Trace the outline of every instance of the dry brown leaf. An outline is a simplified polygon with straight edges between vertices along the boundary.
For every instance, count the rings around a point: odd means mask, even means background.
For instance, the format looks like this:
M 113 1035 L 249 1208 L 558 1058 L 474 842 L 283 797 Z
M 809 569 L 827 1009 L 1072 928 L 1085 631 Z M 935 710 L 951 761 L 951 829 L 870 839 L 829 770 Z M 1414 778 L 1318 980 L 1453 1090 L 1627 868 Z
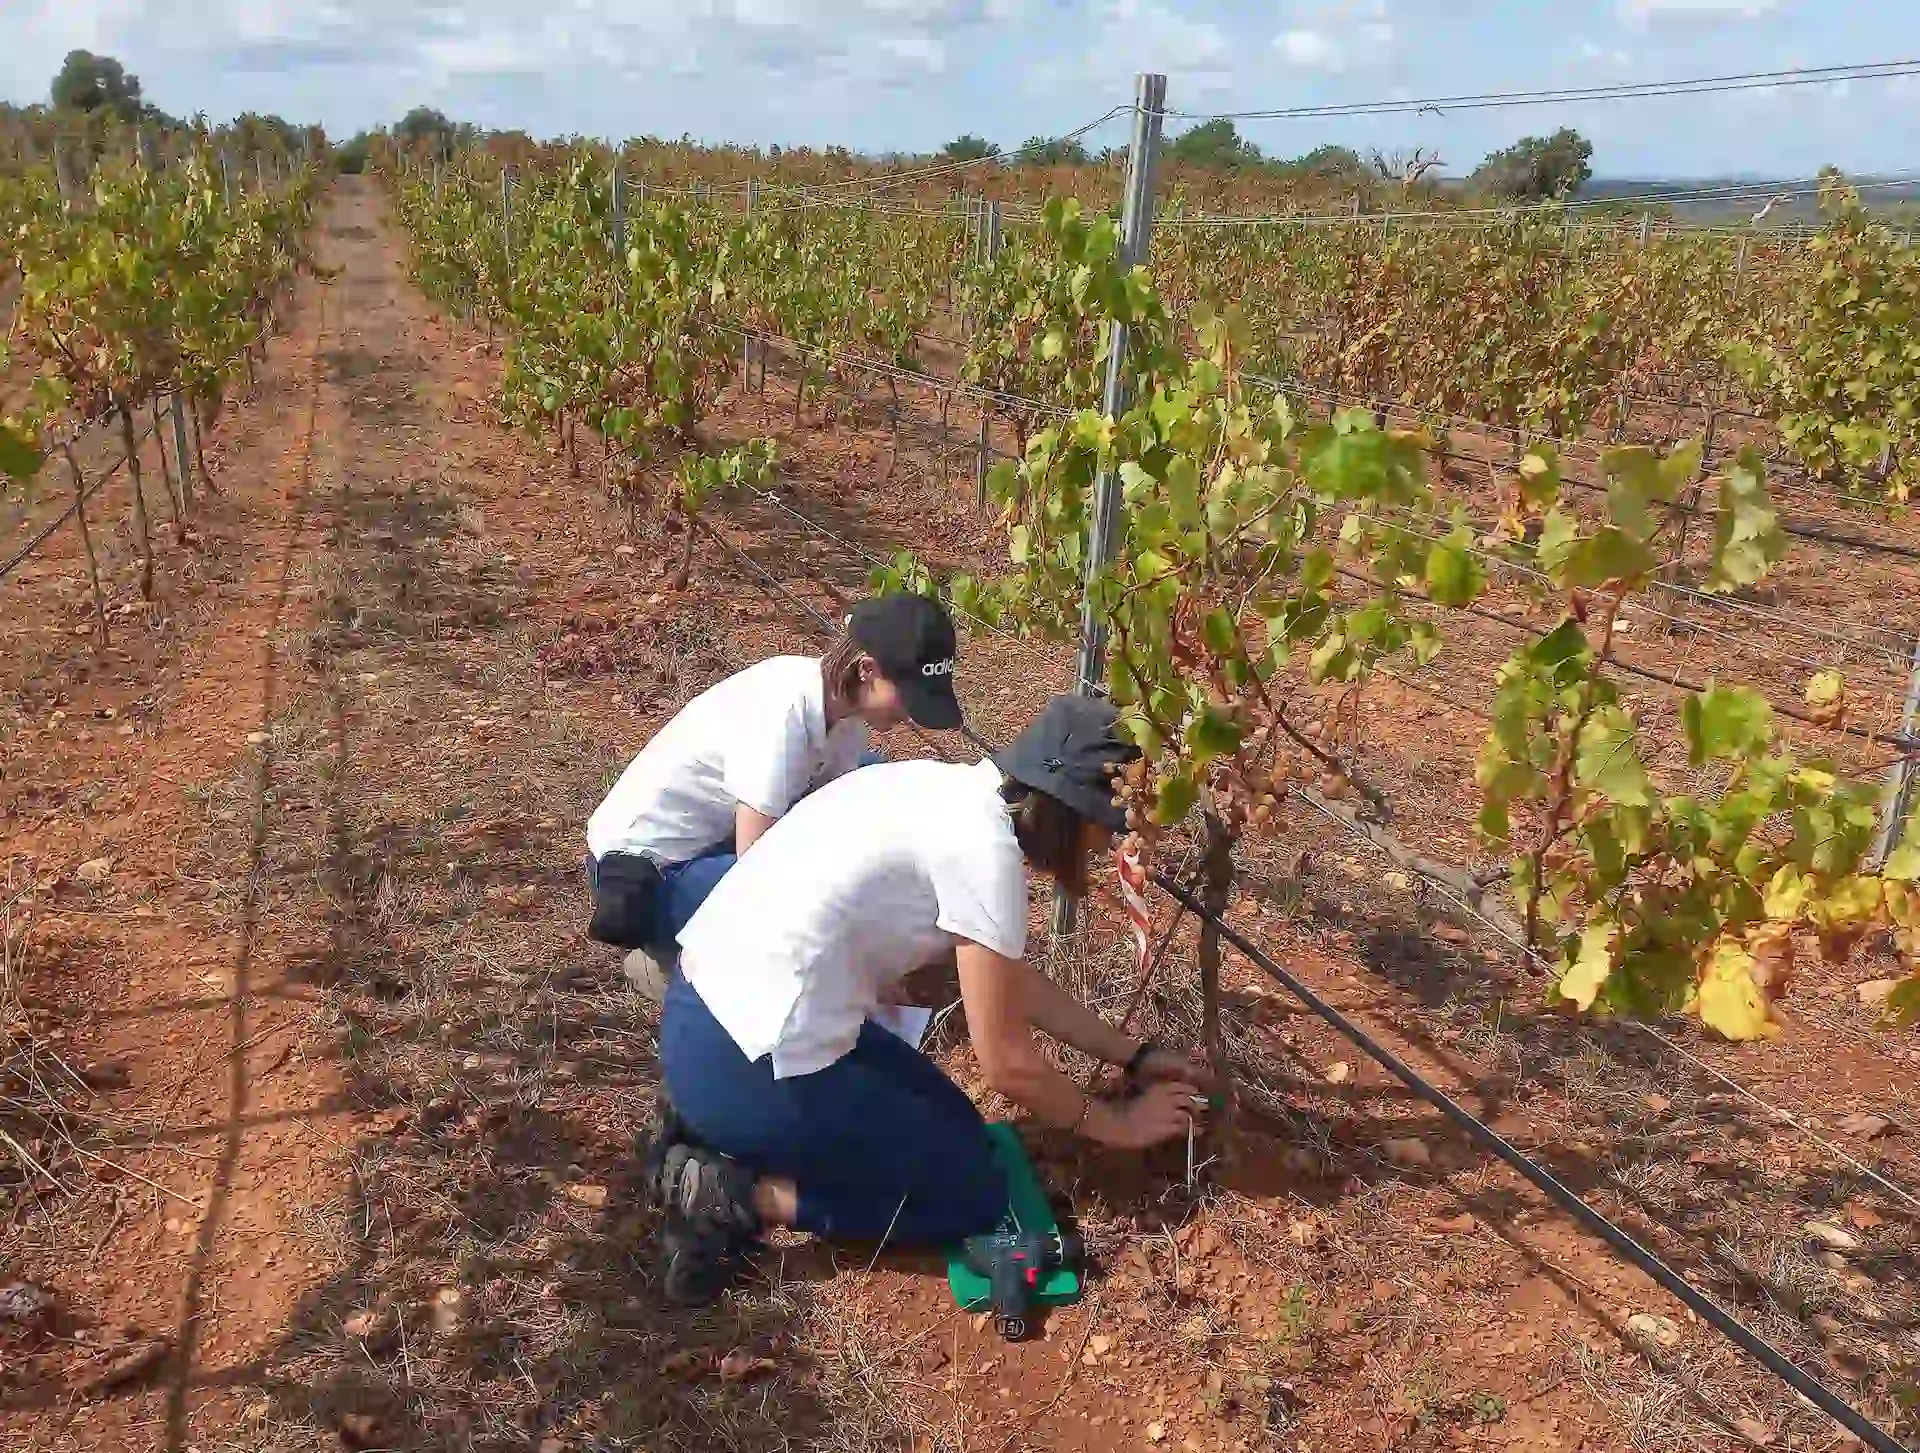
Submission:
M 1858 1139 L 1872 1140 L 1899 1133 L 1901 1126 L 1883 1116 L 1857 1112 L 1840 1117 L 1835 1123 L 1838 1129 L 1843 1133 Z
M 719 1371 L 723 1381 L 734 1383 L 777 1372 L 777 1365 L 771 1358 L 755 1355 L 744 1349 L 735 1349 L 727 1354 L 720 1362 Z
M 686 1349 L 671 1354 L 661 1362 L 660 1371 L 663 1376 L 689 1381 L 695 1380 L 704 1375 L 712 1367 L 713 1357 L 711 1351 Z

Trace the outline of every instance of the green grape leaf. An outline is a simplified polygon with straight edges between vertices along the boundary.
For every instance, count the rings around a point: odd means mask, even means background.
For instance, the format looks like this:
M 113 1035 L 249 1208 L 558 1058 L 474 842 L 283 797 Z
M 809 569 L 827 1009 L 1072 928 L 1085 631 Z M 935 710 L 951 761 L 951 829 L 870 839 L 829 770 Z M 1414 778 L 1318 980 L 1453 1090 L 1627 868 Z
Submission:
M 1725 593 L 1757 584 L 1785 556 L 1788 542 L 1768 495 L 1762 461 L 1757 451 L 1748 447 L 1719 481 L 1719 499 L 1713 560 L 1705 585 L 1707 591 Z
M 1581 536 L 1566 546 L 1559 558 L 1558 569 L 1548 571 L 1563 589 L 1595 589 L 1610 583 L 1635 581 L 1651 572 L 1659 562 L 1644 540 L 1610 525 L 1589 536 Z
M 1427 592 L 1434 602 L 1446 607 L 1457 608 L 1469 604 L 1482 593 L 1485 583 L 1484 573 L 1472 552 L 1472 532 L 1462 528 L 1452 532 L 1444 542 L 1434 545 L 1428 555 L 1425 572 Z
M 1231 613 L 1223 609 L 1209 612 L 1203 623 L 1203 634 L 1208 648 L 1216 657 L 1227 658 L 1237 654 L 1240 642 L 1239 628 Z
M 1559 502 L 1561 482 L 1558 454 L 1552 444 L 1536 443 L 1529 448 L 1519 464 L 1518 473 L 1521 504 L 1531 513 L 1545 511 Z
M 1323 547 L 1314 547 L 1304 556 L 1301 569 L 1301 583 L 1307 591 L 1320 591 L 1334 579 L 1336 568 L 1332 554 Z
M 1191 720 L 1185 735 L 1194 768 L 1203 767 L 1217 758 L 1230 755 L 1238 749 L 1242 740 L 1242 730 L 1229 714 L 1218 706 L 1211 703 Z
M 1490 800 L 1483 804 L 1476 825 L 1478 834 L 1483 843 L 1491 849 L 1499 850 L 1506 847 L 1511 841 L 1511 821 L 1508 809 L 1502 802 Z
M 1894 1023 L 1902 1026 L 1920 1024 L 1920 970 L 1900 981 L 1890 993 L 1883 1006 L 1885 1016 Z
M 1605 705 L 1594 709 L 1581 734 L 1575 761 L 1575 779 L 1586 789 L 1600 794 L 1616 805 L 1628 807 L 1649 807 L 1655 800 L 1654 788 L 1637 748 L 1638 728 L 1629 714 L 1618 705 Z
M 1442 648 L 1441 636 L 1429 622 L 1416 622 L 1410 629 L 1410 650 L 1416 664 L 1422 667 L 1429 665 L 1439 654 Z
M 19 481 L 30 479 L 39 472 L 45 458 L 31 435 L 22 427 L 6 420 L 0 420 L 0 473 Z
M 1190 772 L 1182 771 L 1161 778 L 1158 782 L 1153 818 L 1160 826 L 1175 826 L 1184 819 L 1198 800 L 1199 786 Z
M 1708 761 L 1751 758 L 1765 751 L 1772 741 L 1771 707 L 1759 692 L 1742 688 L 1726 688 L 1715 685 L 1684 698 L 1682 716 L 1692 765 L 1699 766 Z
M 1882 871 L 1882 877 L 1896 882 L 1909 883 L 1920 882 L 1920 845 L 1908 844 L 1895 849 L 1888 857 Z

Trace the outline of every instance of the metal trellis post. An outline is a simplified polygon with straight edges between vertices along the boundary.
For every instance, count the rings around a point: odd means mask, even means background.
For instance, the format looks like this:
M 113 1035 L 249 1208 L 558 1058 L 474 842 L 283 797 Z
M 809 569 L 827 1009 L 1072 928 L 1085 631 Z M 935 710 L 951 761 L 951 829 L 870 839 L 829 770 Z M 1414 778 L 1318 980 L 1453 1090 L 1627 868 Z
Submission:
M 513 261 L 512 226 L 509 170 L 502 168 L 500 190 L 502 213 L 502 241 L 504 254 L 510 277 Z
M 1917 771 L 1915 759 L 1909 754 L 1889 767 L 1882 796 L 1881 817 L 1872 858 L 1876 868 L 1883 867 L 1900 842 L 1902 827 L 1912 809 Z M 1911 738 L 1920 720 L 1920 638 L 1915 639 L 1908 689 L 1904 705 L 1900 731 L 1903 737 Z
M 976 508 L 984 513 L 987 506 L 987 477 L 989 469 L 989 411 L 983 399 L 977 444 L 976 469 Z M 990 267 L 999 255 L 1002 235 L 1002 204 L 998 201 L 983 203 L 982 244 L 982 263 Z
M 749 333 L 743 336 L 742 347 L 742 393 L 743 397 L 752 387 L 753 336 Z M 758 208 L 759 194 L 759 182 L 751 179 L 747 182 L 745 202 L 746 216 L 750 224 Z
M 189 504 L 192 500 L 192 471 L 190 461 L 186 420 L 181 389 L 175 388 L 171 395 L 169 410 L 182 496 Z
M 1119 260 L 1123 272 L 1146 262 L 1153 217 L 1155 171 L 1162 133 L 1166 95 L 1166 76 L 1143 73 L 1136 78 L 1136 102 L 1128 154 Z M 1098 583 L 1112 559 L 1117 542 L 1122 504 L 1120 481 L 1116 470 L 1102 470 L 1096 480 L 1093 521 L 1088 545 L 1076 687 L 1082 696 L 1096 694 L 1103 680 L 1107 633 L 1097 598 Z M 1110 326 L 1110 338 L 1101 412 L 1116 420 L 1127 410 L 1130 393 L 1126 365 L 1128 328 L 1116 319 Z M 1073 899 L 1057 892 L 1053 920 L 1055 938 L 1071 934 L 1075 919 Z
M 626 236 L 627 187 L 621 160 L 616 156 L 612 179 L 612 223 L 614 256 L 617 275 L 624 276 L 627 249 Z

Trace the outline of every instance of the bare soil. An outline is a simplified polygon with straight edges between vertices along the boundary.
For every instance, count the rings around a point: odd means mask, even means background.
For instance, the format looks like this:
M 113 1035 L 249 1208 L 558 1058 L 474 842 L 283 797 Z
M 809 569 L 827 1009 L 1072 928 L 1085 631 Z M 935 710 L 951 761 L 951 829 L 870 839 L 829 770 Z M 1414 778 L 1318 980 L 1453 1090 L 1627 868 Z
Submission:
M 101 653 L 70 629 L 77 556 L 51 549 L 9 603 L 0 688 L 15 716 L 0 787 L 11 879 L 5 986 L 11 1048 L 0 1123 L 46 1174 L 0 1155 L 0 1281 L 43 1289 L 48 1311 L 0 1326 L 0 1437 L 37 1449 L 949 1449 L 1636 1449 L 1842 1446 L 1835 1431 L 1230 952 L 1240 1112 L 1189 1189 L 1179 1146 L 1142 1159 L 1029 1134 L 1095 1255 L 1090 1295 L 1014 1347 L 954 1308 L 930 1259 L 786 1240 L 716 1309 L 693 1316 L 665 1307 L 631 1173 L 657 1085 L 654 1012 L 627 993 L 614 954 L 586 941 L 581 824 L 620 766 L 692 693 L 770 651 L 807 649 L 897 545 L 951 569 L 992 559 L 992 528 L 972 507 L 972 413 L 908 395 L 896 445 L 883 388 L 836 392 L 796 429 L 781 372 L 722 401 L 715 435 L 780 437 L 778 488 L 713 510 L 687 592 L 661 589 L 680 540 L 629 528 L 592 469 L 500 430 L 491 411 L 499 356 L 419 298 L 376 194 L 349 178 L 328 202 L 318 246 L 339 279 L 302 288 L 290 335 L 218 442 L 222 496 L 199 515 L 198 543 L 163 562 L 164 606 Z M 1920 1117 L 1915 1039 L 1881 1030 L 1852 990 L 1876 962 L 1802 986 L 1787 1039 L 1760 1050 L 1712 1044 L 1684 1026 L 1596 1028 L 1547 1013 L 1505 944 L 1364 842 L 1306 810 L 1245 852 L 1231 919 L 1322 994 L 1875 1417 L 1914 1438 L 1919 1373 Z M 1514 641 L 1449 627 L 1449 651 L 1426 680 L 1378 688 L 1363 765 L 1404 802 L 1395 830 L 1434 856 L 1465 863 L 1480 684 Z M 1071 675 L 1065 650 L 977 629 L 965 647 L 962 689 L 981 737 L 1001 741 Z M 1134 990 L 1132 956 L 1110 904 L 1096 903 L 1046 962 L 1117 1016 Z M 1796 608 L 1857 628 L 1859 599 L 1911 611 L 1914 582 L 1863 559 L 1838 580 L 1797 582 Z M 1189 923 L 1135 1021 L 1177 1042 L 1197 1033 Z M 1756 625 L 1750 645 L 1660 638 L 1648 660 L 1733 677 L 1770 638 Z M 956 1014 L 930 1049 L 988 1103 Z M 890 751 L 964 755 L 966 743 L 902 735 Z M 49 1110 L 64 1065 L 88 1085 Z

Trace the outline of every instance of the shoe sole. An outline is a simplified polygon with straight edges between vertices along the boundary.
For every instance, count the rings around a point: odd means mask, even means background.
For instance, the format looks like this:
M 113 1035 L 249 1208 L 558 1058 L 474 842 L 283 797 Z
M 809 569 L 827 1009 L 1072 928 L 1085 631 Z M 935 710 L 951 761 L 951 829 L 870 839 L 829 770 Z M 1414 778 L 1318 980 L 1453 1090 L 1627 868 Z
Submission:
M 659 963 L 646 950 L 633 950 L 626 957 L 623 964 L 623 973 L 632 988 L 644 999 L 656 1005 L 663 1004 L 667 988 L 667 977 Z

